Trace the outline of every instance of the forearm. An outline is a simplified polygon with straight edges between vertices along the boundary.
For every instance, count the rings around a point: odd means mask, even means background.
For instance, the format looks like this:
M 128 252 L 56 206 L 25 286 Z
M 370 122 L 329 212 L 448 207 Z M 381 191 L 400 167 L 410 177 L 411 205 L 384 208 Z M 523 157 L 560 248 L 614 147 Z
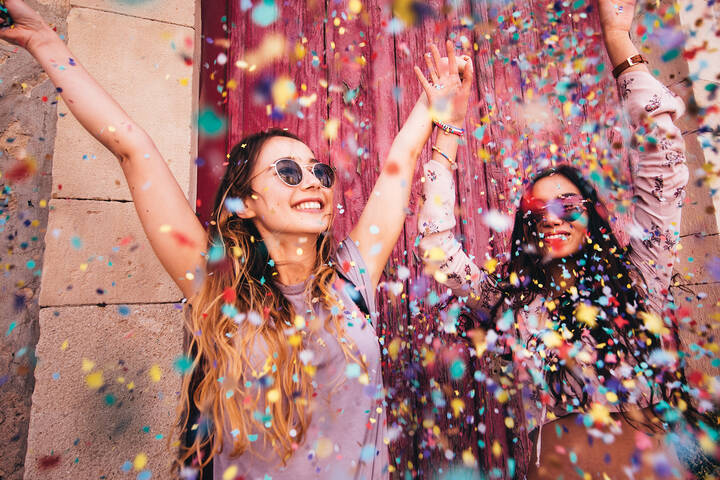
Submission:
M 400 130 L 392 142 L 388 156 L 389 162 L 395 162 L 400 171 L 407 180 L 411 181 L 415 169 L 415 165 L 418 158 L 429 138 L 432 130 L 432 120 L 430 114 L 426 94 L 421 94 Z
M 96 81 L 77 60 L 56 33 L 48 29 L 34 42 L 27 45 L 28 50 L 43 68 L 50 78 L 65 103 L 73 115 L 85 129 L 120 159 L 128 156 L 132 144 L 145 144 L 149 142 L 146 133 L 136 125 L 120 106 Z
M 620 31 L 605 31 L 603 34 L 606 50 L 611 61 L 613 68 L 632 56 L 637 55 L 639 51 L 630 38 L 628 32 Z M 628 67 L 624 72 L 639 71 L 649 71 L 644 63 Z

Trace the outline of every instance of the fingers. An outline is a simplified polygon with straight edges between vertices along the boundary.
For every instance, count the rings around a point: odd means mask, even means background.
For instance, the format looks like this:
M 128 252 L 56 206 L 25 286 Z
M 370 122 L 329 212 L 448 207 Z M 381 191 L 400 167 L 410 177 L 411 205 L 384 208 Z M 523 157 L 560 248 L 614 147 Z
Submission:
M 461 88 L 469 91 L 473 78 L 473 66 L 471 58 L 468 56 L 464 56 L 465 64 L 463 70 Z
M 424 56 L 426 63 L 427 66 L 430 74 L 431 80 L 434 83 L 438 83 L 438 81 L 439 77 L 432 60 L 432 54 L 427 52 Z
M 455 55 L 455 49 L 453 44 L 451 40 L 446 40 L 446 49 L 448 61 L 449 72 L 452 76 L 458 73 L 457 65 Z
M 429 99 L 431 95 L 431 86 L 424 75 L 419 67 L 415 66 L 414 67 L 414 71 L 425 92 L 428 97 Z
M 438 49 L 434 44 L 430 44 L 430 49 L 434 62 L 435 68 L 438 73 L 440 72 L 441 61 L 441 57 Z

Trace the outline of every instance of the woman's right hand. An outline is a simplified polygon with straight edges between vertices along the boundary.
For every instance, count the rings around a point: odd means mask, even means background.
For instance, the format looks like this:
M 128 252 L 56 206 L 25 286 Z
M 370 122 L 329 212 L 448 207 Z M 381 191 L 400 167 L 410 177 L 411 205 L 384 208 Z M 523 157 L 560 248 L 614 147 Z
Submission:
M 441 58 L 439 51 L 435 45 L 430 45 L 431 52 L 424 55 L 430 74 L 432 85 L 426 78 L 417 65 L 414 70 L 428 98 L 433 119 L 448 123 L 454 126 L 460 127 L 464 124 L 467 111 L 473 75 L 473 69 L 472 62 L 469 56 L 456 57 L 453 43 L 449 39 L 446 43 L 447 58 Z
M 10 27 L 0 28 L 0 39 L 30 50 L 49 36 L 56 35 L 43 19 L 41 15 L 21 0 L 4 0 L 4 4 L 13 20 L 14 24 Z

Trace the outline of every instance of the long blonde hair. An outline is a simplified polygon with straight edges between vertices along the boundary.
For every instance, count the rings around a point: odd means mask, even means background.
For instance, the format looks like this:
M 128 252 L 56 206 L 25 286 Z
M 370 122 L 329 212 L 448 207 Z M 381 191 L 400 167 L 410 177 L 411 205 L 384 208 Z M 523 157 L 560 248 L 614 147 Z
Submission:
M 233 148 L 228 159 L 229 163 L 216 197 L 208 240 L 208 273 L 200 292 L 193 298 L 189 319 L 190 345 L 193 373 L 183 378 L 178 424 L 187 433 L 190 412 L 193 407 L 199 411 L 201 417 L 189 430 L 200 430 L 180 455 L 181 466 L 194 454 L 201 469 L 212 457 L 230 446 L 222 443 L 227 425 L 233 433 L 232 456 L 253 450 L 251 437 L 260 434 L 264 442 L 269 442 L 281 461 L 285 462 L 303 440 L 311 419 L 307 401 L 311 392 L 312 366 L 305 366 L 300 359 L 308 330 L 301 328 L 303 321 L 296 318 L 294 308 L 273 281 L 273 263 L 254 222 L 232 214 L 224 206 L 227 198 L 246 199 L 252 194 L 250 182 L 254 166 L 265 142 L 274 137 L 300 138 L 284 130 L 272 129 L 248 136 Z M 310 303 L 321 301 L 330 309 L 339 302 L 331 287 L 337 275 L 331 264 L 335 243 L 329 230 L 318 236 L 315 263 L 305 292 Z M 345 332 L 338 315 L 330 315 L 323 327 L 341 337 Z M 265 365 L 257 365 L 258 342 L 259 337 L 265 342 Z M 340 341 L 346 359 L 356 359 L 352 344 Z M 257 414 L 260 402 L 267 408 Z

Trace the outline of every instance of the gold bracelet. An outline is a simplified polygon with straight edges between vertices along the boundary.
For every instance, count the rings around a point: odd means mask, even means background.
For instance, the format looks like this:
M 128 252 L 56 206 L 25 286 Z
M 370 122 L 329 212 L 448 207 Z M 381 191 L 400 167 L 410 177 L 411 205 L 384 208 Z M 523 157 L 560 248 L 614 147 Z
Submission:
M 451 167 L 455 168 L 456 166 L 456 162 L 443 152 L 436 146 L 432 145 L 432 150 L 438 153 L 450 163 Z

